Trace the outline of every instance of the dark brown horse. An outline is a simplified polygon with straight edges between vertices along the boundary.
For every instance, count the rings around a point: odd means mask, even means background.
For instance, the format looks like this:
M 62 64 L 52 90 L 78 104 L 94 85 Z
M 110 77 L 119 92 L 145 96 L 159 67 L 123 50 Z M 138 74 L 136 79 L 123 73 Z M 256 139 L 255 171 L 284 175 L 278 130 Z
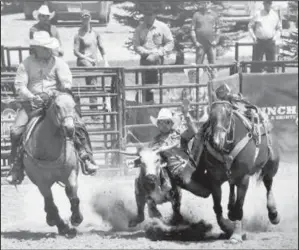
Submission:
M 64 93 L 60 93 L 55 97 L 51 98 L 48 109 L 46 109 L 44 117 L 36 122 L 34 117 L 31 121 L 25 134 L 24 143 L 24 147 L 25 151 L 23 161 L 26 173 L 29 178 L 38 188 L 44 199 L 44 209 L 46 213 L 46 221 L 49 226 L 57 226 L 59 233 L 66 236 L 74 236 L 76 232 L 75 228 L 70 228 L 68 224 L 62 220 L 53 199 L 51 188 L 54 183 L 59 182 L 64 183 L 66 194 L 70 201 L 72 214 L 70 219 L 72 226 L 77 226 L 83 221 L 83 217 L 80 211 L 79 205 L 80 201 L 77 194 L 78 184 L 77 180 L 80 166 L 78 155 L 74 147 L 73 138 L 75 134 L 75 121 L 76 117 L 75 102 L 70 94 Z
M 242 113 L 233 109 L 231 103 L 224 101 L 216 101 L 211 106 L 209 120 L 203 125 L 202 139 L 204 142 L 204 148 L 199 161 L 199 167 L 207 169 L 207 176 L 210 182 L 214 204 L 214 211 L 217 217 L 217 221 L 221 229 L 230 236 L 231 242 L 238 242 L 242 241 L 242 230 L 243 206 L 249 183 L 250 176 L 256 173 L 263 182 L 266 188 L 267 194 L 267 205 L 269 221 L 273 224 L 278 224 L 280 220 L 273 195 L 272 188 L 273 177 L 277 174 L 279 163 L 278 144 L 267 125 L 261 123 L 257 126 L 259 133 L 253 132 L 252 125 Z M 221 202 L 222 196 L 221 185 L 229 180 L 230 190 L 228 209 L 228 219 L 224 219 L 222 212 Z M 237 197 L 235 197 L 235 186 L 237 189 Z

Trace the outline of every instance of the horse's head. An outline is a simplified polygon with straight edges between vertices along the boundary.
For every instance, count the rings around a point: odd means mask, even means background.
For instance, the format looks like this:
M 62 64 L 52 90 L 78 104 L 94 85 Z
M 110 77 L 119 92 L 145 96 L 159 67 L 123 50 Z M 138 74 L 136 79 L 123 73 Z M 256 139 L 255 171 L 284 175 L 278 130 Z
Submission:
M 212 103 L 210 110 L 209 119 L 210 127 L 211 125 L 210 138 L 211 142 L 216 149 L 221 150 L 222 150 L 224 146 L 227 139 L 227 136 L 231 129 L 232 123 L 233 108 L 231 104 L 229 102 L 225 101 L 217 101 Z
M 66 93 L 60 93 L 51 98 L 52 99 L 49 107 L 47 110 L 47 115 L 52 121 L 56 126 L 62 128 L 64 135 L 68 138 L 73 138 L 75 131 L 75 125 L 76 109 L 75 111 L 76 104 L 73 98 L 70 94 Z

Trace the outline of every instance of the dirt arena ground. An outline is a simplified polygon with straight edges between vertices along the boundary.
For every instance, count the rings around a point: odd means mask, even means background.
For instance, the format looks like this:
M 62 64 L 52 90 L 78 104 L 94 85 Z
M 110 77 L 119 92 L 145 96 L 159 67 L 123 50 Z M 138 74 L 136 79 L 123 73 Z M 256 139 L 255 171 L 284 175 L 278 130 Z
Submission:
M 106 178 L 102 177 L 81 177 L 79 192 L 84 221 L 78 228 L 78 236 L 72 239 L 68 239 L 57 235 L 55 228 L 51 228 L 46 224 L 42 198 L 36 187 L 27 181 L 16 190 L 11 186 L 1 185 L 1 249 L 36 249 L 40 248 L 89 249 L 122 249 L 126 248 L 141 249 L 220 249 L 228 248 L 245 249 L 298 249 L 298 165 L 282 163 L 274 184 L 274 193 L 277 203 L 278 210 L 281 215 L 281 222 L 276 227 L 270 224 L 267 217 L 266 200 L 266 193 L 263 185 L 256 185 L 255 179 L 252 178 L 244 206 L 244 222 L 243 226 L 248 238 L 241 244 L 231 245 L 225 240 L 218 239 L 198 242 L 162 241 L 152 241 L 147 239 L 143 229 L 150 220 L 148 219 L 136 229 L 127 229 L 128 218 L 137 212 L 134 200 L 133 177 Z M 211 197 L 204 199 L 196 197 L 187 192 L 183 192 L 182 209 L 183 216 L 194 223 L 202 219 L 214 225 L 211 234 L 216 238 L 220 231 L 215 219 Z M 53 187 L 54 198 L 59 209 L 62 217 L 66 219 L 70 216 L 69 203 L 62 188 L 58 185 Z M 223 199 L 222 203 L 225 216 L 228 197 L 228 183 L 223 185 Z M 171 215 L 171 208 L 170 204 L 158 206 L 163 215 L 167 217 Z

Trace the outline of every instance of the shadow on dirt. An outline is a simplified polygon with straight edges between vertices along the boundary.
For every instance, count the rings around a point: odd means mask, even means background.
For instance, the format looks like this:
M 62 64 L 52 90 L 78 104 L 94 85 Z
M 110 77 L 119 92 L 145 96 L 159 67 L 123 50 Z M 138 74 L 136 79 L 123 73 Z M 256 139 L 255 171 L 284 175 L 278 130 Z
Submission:
M 5 238 L 23 240 L 38 240 L 50 238 L 55 238 L 59 235 L 57 233 L 53 233 L 37 232 L 33 232 L 26 230 L 20 230 L 22 231 L 17 231 L 1 232 L 1 236 Z

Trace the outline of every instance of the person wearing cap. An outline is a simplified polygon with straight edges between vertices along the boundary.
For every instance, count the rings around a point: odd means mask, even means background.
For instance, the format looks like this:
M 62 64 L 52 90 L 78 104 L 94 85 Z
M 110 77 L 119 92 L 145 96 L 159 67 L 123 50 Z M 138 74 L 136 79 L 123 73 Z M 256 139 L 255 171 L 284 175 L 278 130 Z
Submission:
M 161 5 L 157 4 L 141 3 L 140 10 L 144 17 L 143 20 L 135 30 L 133 38 L 133 44 L 135 52 L 141 56 L 140 65 L 148 66 L 149 65 L 159 65 L 163 64 L 164 56 L 168 54 L 173 50 L 174 46 L 174 40 L 171 32 L 169 27 L 164 23 L 156 19 L 158 8 Z M 144 71 L 143 78 L 143 84 L 158 84 L 158 74 L 157 70 L 148 70 Z M 145 101 L 153 101 L 153 94 L 151 90 L 146 90 L 144 93 L 145 97 Z
M 253 61 L 262 61 L 265 54 L 266 58 L 266 61 L 275 61 L 276 57 L 276 45 L 280 37 L 282 30 L 282 26 L 281 21 L 278 15 L 272 8 L 272 1 L 266 0 L 268 1 L 263 1 L 264 8 L 256 13 L 252 19 L 249 23 L 248 28 L 249 28 L 249 32 L 255 44 L 253 48 Z M 252 72 L 261 72 L 262 68 L 261 65 L 252 65 Z M 266 67 L 268 72 L 274 72 L 274 66 Z
M 105 68 L 110 66 L 107 59 L 106 54 L 100 34 L 96 30 L 91 27 L 91 13 L 87 10 L 82 10 L 81 16 L 82 24 L 74 38 L 74 54 L 77 58 L 77 66 L 93 67 L 98 65 L 98 49 L 102 56 L 104 63 Z M 97 79 L 93 77 L 86 77 L 86 85 L 95 85 Z M 98 98 L 94 97 L 89 99 L 91 103 L 96 103 Z M 93 109 L 97 109 L 97 105 L 91 105 L 90 108 Z
M 197 12 L 194 13 L 191 24 L 191 38 L 196 48 L 196 64 L 203 64 L 205 56 L 207 54 L 207 59 L 209 64 L 214 64 L 216 57 L 216 47 L 219 36 L 218 37 L 217 22 L 217 14 L 209 9 L 210 2 L 205 1 Z M 213 76 L 214 78 L 214 71 Z
M 33 40 L 33 34 L 37 31 L 46 31 L 48 32 L 50 36 L 55 38 L 59 41 L 59 45 L 60 45 L 57 51 L 57 52 L 59 56 L 63 56 L 64 53 L 62 49 L 62 45 L 60 37 L 58 30 L 56 26 L 51 24 L 50 21 L 55 15 L 55 11 L 51 12 L 50 13 L 49 9 L 47 5 L 41 5 L 41 6 L 38 10 L 34 10 L 33 12 L 33 16 L 38 22 L 31 27 L 29 33 L 29 38 Z
M 174 180 L 176 184 L 198 196 L 203 197 L 208 197 L 211 192 L 208 183 L 193 181 L 192 176 L 196 168 L 194 161 L 189 153 L 188 144 L 198 131 L 188 111 L 189 109 L 189 102 L 185 100 L 183 102 L 182 109 L 183 117 L 185 121 L 185 130 L 180 133 L 173 128 L 174 124 L 173 114 L 168 108 L 162 108 L 158 114 L 157 118 L 151 117 L 151 120 L 154 125 L 158 127 L 159 133 L 149 145 L 149 147 L 160 152 L 162 158 L 167 164 L 166 166 L 171 174 L 170 177 Z
M 22 158 L 23 150 L 21 147 L 21 138 L 32 112 L 43 106 L 44 101 L 43 97 L 45 92 L 50 98 L 58 91 L 71 93 L 72 83 L 72 75 L 68 65 L 62 58 L 53 55 L 53 50 L 55 50 L 59 47 L 59 43 L 56 38 L 50 36 L 48 32 L 44 31 L 38 31 L 33 34 L 33 39 L 30 40 L 30 45 L 32 49 L 33 53 L 26 58 L 18 67 L 16 74 L 14 86 L 19 99 L 22 100 L 22 107 L 18 112 L 14 123 L 11 127 L 10 133 L 11 139 L 11 148 L 12 168 L 6 180 L 11 184 L 20 184 L 24 177 L 24 170 L 22 164 Z M 83 137 L 80 139 L 83 146 L 84 144 L 84 149 L 80 148 L 79 156 L 85 163 L 88 169 L 92 170 L 97 169 L 92 159 L 92 155 L 88 155 L 91 151 L 90 146 L 86 144 L 87 139 Z M 80 126 L 79 123 L 83 123 L 78 118 L 76 122 L 76 127 Z

